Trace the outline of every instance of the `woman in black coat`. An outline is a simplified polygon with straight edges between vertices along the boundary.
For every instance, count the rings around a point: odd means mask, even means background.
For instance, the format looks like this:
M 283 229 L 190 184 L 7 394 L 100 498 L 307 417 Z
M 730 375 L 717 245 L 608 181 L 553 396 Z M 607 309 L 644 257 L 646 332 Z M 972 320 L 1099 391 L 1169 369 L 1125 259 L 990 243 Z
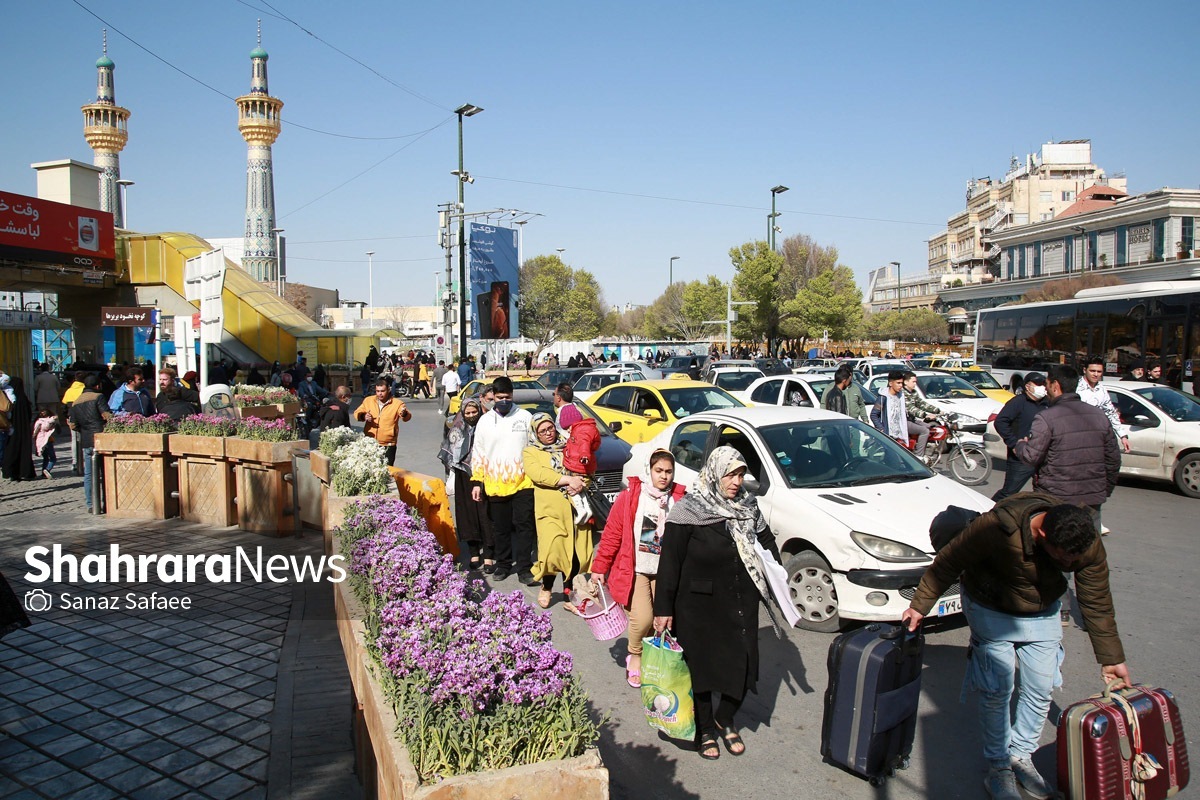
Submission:
M 33 406 L 25 393 L 23 379 L 15 376 L 11 378 L 10 386 L 15 396 L 8 414 L 11 426 L 8 442 L 4 450 L 3 463 L 0 472 L 4 478 L 15 481 L 33 481 L 36 475 L 33 460 Z
M 756 542 L 778 562 L 778 549 L 752 495 L 742 485 L 747 467 L 740 453 L 730 446 L 715 448 L 690 491 L 673 508 L 666 522 L 654 598 L 655 630 L 671 628 L 678 639 L 691 674 L 697 730 L 697 746 L 701 757 L 711 760 L 719 757 L 718 735 L 731 755 L 741 755 L 746 748 L 732 721 L 748 691 L 756 691 L 758 672 L 758 605 L 764 601 L 775 625 L 774 611 Z M 714 704 L 714 693 L 721 693 L 720 703 Z

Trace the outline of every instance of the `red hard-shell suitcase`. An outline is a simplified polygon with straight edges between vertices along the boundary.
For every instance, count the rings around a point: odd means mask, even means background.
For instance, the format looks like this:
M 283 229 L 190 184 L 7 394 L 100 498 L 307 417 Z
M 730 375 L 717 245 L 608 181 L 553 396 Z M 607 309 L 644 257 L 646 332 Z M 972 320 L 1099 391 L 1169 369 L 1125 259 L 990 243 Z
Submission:
M 1178 707 L 1172 694 L 1164 689 L 1136 685 L 1116 692 L 1108 691 L 1070 706 L 1060 716 L 1057 731 L 1058 788 L 1070 800 L 1159 800 L 1172 797 L 1188 785 L 1190 773 L 1184 733 Z M 1144 794 L 1137 793 L 1137 788 L 1144 788 Z

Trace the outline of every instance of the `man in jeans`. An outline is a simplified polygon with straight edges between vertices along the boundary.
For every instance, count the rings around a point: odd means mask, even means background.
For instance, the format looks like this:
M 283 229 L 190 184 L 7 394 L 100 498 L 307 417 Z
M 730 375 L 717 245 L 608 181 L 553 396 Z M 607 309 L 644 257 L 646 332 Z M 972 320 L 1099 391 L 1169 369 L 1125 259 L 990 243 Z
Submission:
M 1061 685 L 1062 633 L 1059 598 L 1067 588 L 1063 571 L 1074 571 L 1077 597 L 1104 683 L 1126 685 L 1131 681 L 1116 623 L 1105 550 L 1088 508 L 1066 503 L 1049 494 L 1023 493 L 1001 500 L 991 511 L 976 518 L 965 530 L 939 551 L 901 620 L 914 631 L 942 594 L 961 576 L 963 609 L 971 632 L 965 687 L 977 691 L 985 759 L 990 763 L 984 786 L 995 800 L 1020 800 L 1017 782 L 1035 799 L 1054 795 L 1032 763 L 1055 687 Z M 1017 694 L 1015 717 L 1009 712 L 1014 690 Z
M 75 433 L 79 440 L 83 465 L 83 488 L 86 506 L 89 513 L 93 511 L 92 492 L 92 458 L 94 450 L 94 436 L 103 430 L 105 423 L 112 415 L 104 401 L 99 377 L 93 373 L 89 373 L 83 379 L 84 389 L 72 405 L 69 413 L 68 424 Z
M 507 376 L 499 376 L 493 383 L 495 402 L 493 407 L 482 416 L 476 426 L 474 444 L 471 451 L 472 499 L 481 503 L 485 491 L 488 498 L 488 514 L 494 530 L 496 562 L 492 580 L 502 581 L 515 571 L 523 584 L 532 586 L 541 584 L 532 575 L 533 553 L 536 536 L 535 530 L 533 484 L 524 472 L 523 461 L 524 450 L 529 441 L 531 413 L 513 403 L 513 383 Z

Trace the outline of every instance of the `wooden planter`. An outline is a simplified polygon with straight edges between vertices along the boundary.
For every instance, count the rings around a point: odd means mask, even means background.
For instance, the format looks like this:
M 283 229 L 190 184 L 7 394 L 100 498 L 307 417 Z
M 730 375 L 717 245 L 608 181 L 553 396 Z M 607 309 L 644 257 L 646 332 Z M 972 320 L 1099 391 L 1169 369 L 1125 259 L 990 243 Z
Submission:
M 313 476 L 323 484 L 328 485 L 331 481 L 331 462 L 329 458 L 317 450 L 312 450 L 309 454 L 310 465 Z
M 174 495 L 178 486 L 176 473 L 169 463 L 168 434 L 142 433 L 97 433 L 95 437 L 95 449 L 103 455 L 106 511 L 109 517 L 117 519 L 164 519 L 178 515 L 179 503 Z
M 179 491 L 180 516 L 186 520 L 221 527 L 225 527 L 237 524 L 236 485 L 234 466 L 226 458 L 225 437 L 172 434 L 169 438 L 169 449 L 171 454 L 178 457 L 177 468 Z
M 291 418 L 300 413 L 301 405 L 298 401 L 278 404 L 236 407 L 235 410 L 239 418 L 256 417 L 263 419 Z
M 288 535 L 295 530 L 295 516 L 292 497 L 292 487 L 288 480 L 293 471 L 292 452 L 306 447 L 307 443 L 301 440 L 282 442 L 269 442 L 230 438 L 225 441 L 225 457 L 236 464 L 237 525 L 243 530 L 278 536 Z
M 338 631 L 349 670 L 354 698 L 354 727 L 356 772 L 363 784 L 364 796 L 386 800 L 493 800 L 497 798 L 521 798 L 525 800 L 609 800 L 609 777 L 597 750 L 591 749 L 578 757 L 455 776 L 433 784 L 422 785 L 406 750 L 394 733 L 398 725 L 394 709 L 374 674 L 376 666 L 365 646 L 362 606 L 354 596 L 347 580 L 334 585 Z

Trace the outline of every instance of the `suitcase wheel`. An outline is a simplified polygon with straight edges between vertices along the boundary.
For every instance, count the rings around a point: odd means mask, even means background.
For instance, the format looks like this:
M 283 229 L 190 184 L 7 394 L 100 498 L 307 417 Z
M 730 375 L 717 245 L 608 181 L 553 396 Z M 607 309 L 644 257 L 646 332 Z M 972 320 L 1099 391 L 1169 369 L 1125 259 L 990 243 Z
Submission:
M 879 787 L 883 785 L 886 781 L 886 776 L 874 776 L 869 779 L 869 784 L 873 787 Z
M 892 772 L 896 770 L 907 770 L 910 766 L 910 758 L 906 756 L 898 756 L 895 761 Z

